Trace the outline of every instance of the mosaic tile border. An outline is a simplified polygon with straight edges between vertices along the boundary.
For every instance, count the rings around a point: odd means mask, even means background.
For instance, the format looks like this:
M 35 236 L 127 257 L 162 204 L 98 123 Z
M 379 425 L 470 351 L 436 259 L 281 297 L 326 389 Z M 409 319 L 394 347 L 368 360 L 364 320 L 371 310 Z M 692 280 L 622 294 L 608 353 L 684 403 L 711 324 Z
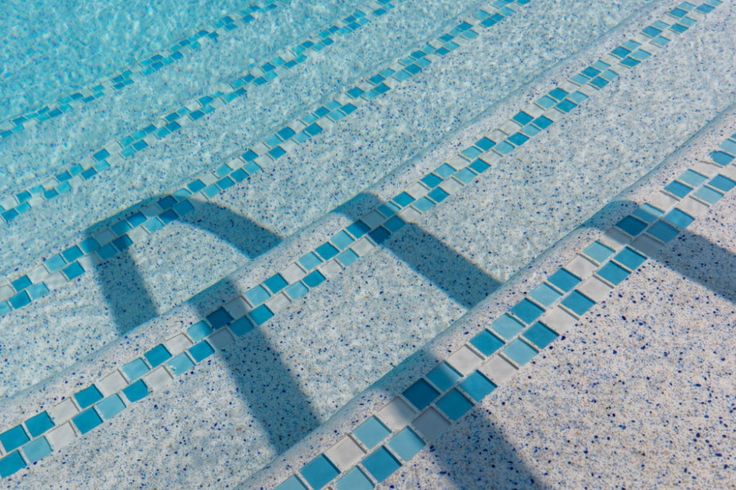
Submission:
M 177 334 L 51 408 L 36 414 L 0 434 L 0 478 L 11 475 L 88 433 L 132 404 L 165 387 L 173 378 L 187 372 L 238 337 L 265 324 L 282 309 L 376 248 L 404 225 L 430 210 L 487 170 L 492 162 L 513 151 L 619 76 L 612 68 L 631 70 L 671 41 L 665 34 L 679 35 L 720 4 L 720 0 L 707 0 L 697 7 L 686 1 L 668 12 L 666 19 L 651 24 L 636 36 L 516 114 L 511 121 L 462 151 L 461 155 L 442 165 L 384 205 L 364 215 L 294 263 Z M 419 451 L 428 439 L 463 416 L 476 403 L 492 392 L 501 380 L 525 364 L 640 266 L 654 248 L 668 242 L 736 185 L 736 167 L 732 165 L 736 133 L 711 154 L 712 164 L 697 164 L 634 212 L 548 279 L 525 298 L 358 428 L 335 446 L 316 458 L 280 485 L 279 490 L 321 488 L 340 477 L 337 488 L 357 488 L 358 483 L 370 486 L 384 480 Z
M 210 27 L 203 28 L 175 43 L 171 46 L 130 66 L 113 76 L 80 90 L 74 90 L 50 104 L 45 105 L 41 108 L 12 116 L 0 124 L 0 140 L 7 138 L 28 128 L 68 113 L 113 93 L 119 92 L 145 77 L 151 76 L 160 70 L 183 59 L 188 55 L 199 50 L 206 43 L 215 43 L 223 36 L 236 29 L 252 23 L 262 15 L 278 8 L 289 0 L 273 0 L 265 5 L 251 4 L 235 13 L 223 16 Z
M 247 86 L 267 84 L 293 68 L 307 61 L 310 57 L 335 43 L 337 38 L 345 38 L 394 8 L 405 0 L 375 0 L 302 42 L 281 51 L 268 61 L 245 71 L 242 75 L 226 84 L 219 84 L 217 90 L 207 95 L 199 97 L 159 118 L 147 126 L 109 143 L 97 150 L 80 162 L 72 165 L 54 177 L 0 201 L 0 218 L 7 224 L 42 203 L 50 201 L 89 181 L 115 164 L 133 157 L 157 141 L 164 139 L 189 124 L 194 124 L 199 120 L 245 95 Z
M 259 173 L 299 145 L 307 142 L 330 126 L 346 118 L 361 106 L 369 103 L 420 73 L 428 66 L 461 46 L 457 42 L 473 40 L 479 35 L 474 29 L 489 29 L 516 12 L 511 6 L 528 4 L 531 0 L 494 0 L 470 16 L 462 16 L 455 26 L 406 56 L 401 57 L 351 87 L 331 101 L 302 118 L 286 125 L 254 147 L 231 159 L 214 170 L 204 172 L 194 177 L 187 185 L 156 201 L 131 208 L 126 214 L 98 230 L 94 234 L 50 257 L 30 272 L 21 272 L 0 281 L 0 317 L 46 296 L 52 290 L 72 283 L 94 266 L 116 257 L 135 244 L 140 243 L 169 224 L 194 211 L 194 198 L 210 200 Z

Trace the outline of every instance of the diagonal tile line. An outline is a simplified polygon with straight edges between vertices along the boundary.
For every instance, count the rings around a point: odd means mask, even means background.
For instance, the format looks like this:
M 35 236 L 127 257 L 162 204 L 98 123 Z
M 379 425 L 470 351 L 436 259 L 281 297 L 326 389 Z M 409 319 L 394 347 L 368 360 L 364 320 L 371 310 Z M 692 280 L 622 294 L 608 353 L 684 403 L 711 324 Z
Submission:
M 204 172 L 192 178 L 187 185 L 166 196 L 159 196 L 134 205 L 106 221 L 104 226 L 93 226 L 97 230 L 78 242 L 53 255 L 30 271 L 16 273 L 0 282 L 0 316 L 14 310 L 22 308 L 48 295 L 51 290 L 66 286 L 95 266 L 120 255 L 133 245 L 143 242 L 152 234 L 192 212 L 198 199 L 210 200 L 272 166 L 284 155 L 355 112 L 357 108 L 370 103 L 411 78 L 460 47 L 462 42 L 469 42 L 479 36 L 476 30 L 489 29 L 514 13 L 512 5 L 526 5 L 530 0 L 491 0 L 488 4 L 474 11 L 473 15 L 464 15 L 448 30 L 431 41 L 392 62 L 301 119 L 289 123 L 258 145 L 231 159 L 214 170 Z
M 387 13 L 405 0 L 375 0 L 305 40 L 279 52 L 268 61 L 255 67 L 250 68 L 228 83 L 218 85 L 213 92 L 190 101 L 142 128 L 107 144 L 78 163 L 73 164 L 52 178 L 0 200 L 0 216 L 4 222 L 8 223 L 43 203 L 51 201 L 86 183 L 111 167 L 133 157 L 151 146 L 154 142 L 164 139 L 180 130 L 185 125 L 195 124 L 206 116 L 245 96 L 247 87 L 267 84 L 308 60 L 340 39 L 348 37 L 375 19 Z
M 621 76 L 614 68 L 624 73 L 638 66 L 720 4 L 720 0 L 707 0 L 697 6 L 685 1 L 638 34 L 516 114 L 510 122 L 462 151 L 459 157 L 445 163 L 385 204 L 379 206 L 294 263 L 209 314 L 204 318 L 50 409 L 39 412 L 0 434 L 0 476 L 6 477 L 43 458 L 122 412 L 125 408 L 162 389 L 177 376 L 192 370 L 219 349 L 268 322 L 274 315 L 385 242 L 390 236 L 471 182 L 494 163 L 578 107 L 585 100 Z M 502 378 L 525 364 L 645 261 L 652 248 L 670 240 L 736 184 L 732 155 L 727 150 L 736 140 L 732 139 L 712 155 L 713 163 L 692 169 L 701 178 L 681 177 L 691 184 L 692 195 L 667 207 L 658 201 L 646 205 L 605 234 L 606 238 L 585 249 L 579 258 L 558 271 L 512 309 L 379 412 L 377 422 L 389 432 L 401 429 L 389 443 L 363 458 L 368 447 L 358 445 L 360 458 L 344 465 L 324 453 L 287 480 L 281 488 L 321 488 L 338 477 L 365 478 L 379 483 L 420 450 L 427 440 L 459 418 L 500 383 Z
M 200 29 L 159 52 L 140 60 L 116 74 L 80 90 L 74 90 L 54 102 L 39 108 L 12 116 L 0 124 L 0 140 L 7 138 L 28 128 L 58 117 L 65 113 L 69 113 L 105 96 L 122 91 L 126 87 L 145 77 L 151 76 L 167 66 L 175 63 L 198 51 L 208 43 L 216 43 L 222 37 L 235 30 L 253 22 L 266 13 L 278 8 L 289 0 L 273 0 L 262 6 L 254 3 L 233 13 L 223 16 L 212 25 Z

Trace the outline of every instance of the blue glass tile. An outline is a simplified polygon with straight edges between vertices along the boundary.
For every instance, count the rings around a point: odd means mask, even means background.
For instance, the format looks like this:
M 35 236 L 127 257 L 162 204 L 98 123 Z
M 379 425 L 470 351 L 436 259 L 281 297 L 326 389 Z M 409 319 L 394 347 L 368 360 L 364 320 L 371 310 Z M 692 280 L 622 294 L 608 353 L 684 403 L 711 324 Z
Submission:
M 519 124 L 520 126 L 524 126 L 533 120 L 533 117 L 523 111 L 518 112 L 513 118 L 513 120 Z
M 13 308 L 18 309 L 22 308 L 28 305 L 31 301 L 29 296 L 27 292 L 24 291 L 12 297 L 9 301 Z
M 346 228 L 346 229 L 351 235 L 357 239 L 363 236 L 371 230 L 371 228 L 363 222 L 361 220 L 357 220 Z
M 495 151 L 502 155 L 505 155 L 509 153 L 515 149 L 513 145 L 506 141 L 502 141 L 494 148 L 494 152 Z
M 568 99 L 565 99 L 555 107 L 559 110 L 564 113 L 568 113 L 576 107 L 577 107 L 577 104 Z
M 579 284 L 581 280 L 576 276 L 565 269 L 561 267 L 558 271 L 548 278 L 548 282 L 550 283 L 562 291 L 567 292 Z
M 117 395 L 113 395 L 103 400 L 98 404 L 97 404 L 96 408 L 103 418 L 104 420 L 108 420 L 112 418 L 121 412 L 125 407 L 125 405 L 121 398 Z
M 437 187 L 428 193 L 428 197 L 430 198 L 437 203 L 441 202 L 449 196 L 449 194 L 441 188 Z
M 631 270 L 636 270 L 639 266 L 645 262 L 646 257 L 636 252 L 630 248 L 626 247 L 618 254 L 614 258 L 617 262 L 623 265 Z
M 9 476 L 26 467 L 27 465 L 22 457 L 19 452 L 15 451 L 16 452 L 11 453 L 0 460 L 0 477 L 4 478 Z
M 316 458 L 304 466 L 300 471 L 301 474 L 314 490 L 318 490 L 324 487 L 339 474 L 338 470 L 326 456 L 321 455 Z
M 442 179 L 436 175 L 432 173 L 430 173 L 422 178 L 421 181 L 430 188 L 433 188 L 442 183 Z
M 678 233 L 679 233 L 677 229 L 671 226 L 663 221 L 657 221 L 648 231 L 649 234 L 660 240 L 665 243 L 670 241 L 676 237 Z
M 26 288 L 32 284 L 31 280 L 26 276 L 24 275 L 15 280 L 11 282 L 11 284 L 16 291 L 20 291 Z
M 444 361 L 430 371 L 426 376 L 440 391 L 445 391 L 454 385 L 456 381 L 460 379 L 462 376 Z
M 484 355 L 489 356 L 498 350 L 504 343 L 503 341 L 488 331 L 484 330 L 471 339 L 470 343 Z M 507 316 L 503 316 L 492 325 L 495 330 L 505 338 L 512 331 L 518 327 L 519 331 L 521 329 L 521 325 L 511 318 Z M 501 333 L 496 330 L 497 324 L 501 319 L 502 322 L 501 327 Z M 505 317 L 507 321 L 502 321 Z
M 414 203 L 414 207 L 420 212 L 422 213 L 426 212 L 432 208 L 435 204 L 434 202 L 425 197 L 420 199 Z
M 549 92 L 549 96 L 550 96 L 558 101 L 561 101 L 568 93 L 568 92 L 560 88 L 555 88 Z
M 87 408 L 103 398 L 101 393 L 94 384 L 74 394 L 74 397 L 81 409 Z
M 529 295 L 533 299 L 540 304 L 547 307 L 554 303 L 558 299 L 562 296 L 558 291 L 544 283 L 536 287 Z
M 325 260 L 329 260 L 337 255 L 339 251 L 333 246 L 329 243 L 325 243 L 318 247 L 317 246 L 316 252 Z
M 197 342 L 201 340 L 208 335 L 213 331 L 211 327 L 204 321 L 200 321 L 190 326 L 187 331 L 188 336 L 192 339 L 193 342 Z
M 286 292 L 290 298 L 294 299 L 298 299 L 306 295 L 308 291 L 308 289 L 305 285 L 300 282 L 296 282 L 298 283 L 293 284 L 286 288 Z M 342 261 L 338 256 L 338 260 Z M 345 265 L 350 265 L 348 264 L 342 264 Z M 357 260 L 357 254 L 356 257 Z
M 53 273 L 63 268 L 66 262 L 61 255 L 55 255 L 46 260 L 45 264 L 49 271 Z
M 363 465 L 365 468 L 373 477 L 379 483 L 385 480 L 400 467 L 400 464 L 393 455 L 391 455 L 383 446 L 375 452 L 367 457 L 363 461 Z
M 579 316 L 581 316 L 588 311 L 591 307 L 595 305 L 595 302 L 586 296 L 576 290 L 567 297 L 561 303 Z
M 435 403 L 437 406 L 450 420 L 455 421 L 459 420 L 464 414 L 472 408 L 472 403 L 456 389 L 453 389 Z
M 323 274 L 317 270 L 316 270 L 311 273 L 305 277 L 303 279 L 304 284 L 311 288 L 317 287 L 326 280 Z
M 145 362 L 142 359 L 138 358 L 126 364 L 121 368 L 126 377 L 131 381 L 137 379 L 149 371 L 149 369 Z
M 24 444 L 29 441 L 29 438 L 22 426 L 19 425 L 1 434 L 0 435 L 0 440 L 6 452 L 9 452 Z
M 474 147 L 476 146 L 471 146 L 462 151 L 462 155 L 468 159 L 468 160 L 472 160 L 476 158 L 484 152 L 478 148 Z
M 33 463 L 37 462 L 50 454 L 52 450 L 50 445 L 44 436 L 43 437 L 33 441 L 24 447 L 23 451 L 26 457 L 26 459 Z
M 509 310 L 518 318 L 521 319 L 524 323 L 529 324 L 531 323 L 544 313 L 544 310 L 535 304 L 528 300 L 524 299 Z
M 694 218 L 687 214 L 676 208 L 669 212 L 663 219 L 668 223 L 681 230 L 687 228 L 694 220 Z
M 498 318 L 491 324 L 491 328 L 503 338 L 507 340 L 514 336 L 523 329 L 523 325 L 515 319 L 506 314 Z
M 273 313 L 266 305 L 261 305 L 253 310 L 249 313 L 250 317 L 257 326 L 259 326 L 263 324 L 275 315 Z
M 390 430 L 385 427 L 375 416 L 368 419 L 355 429 L 354 434 L 368 449 L 371 449 L 377 445 L 390 434 Z
M 484 398 L 495 390 L 496 385 L 478 371 L 475 371 L 466 378 L 460 385 L 464 392 L 472 398 L 475 402 L 479 402 Z
M 339 231 L 336 235 L 332 237 L 331 241 L 338 249 L 343 250 L 349 246 L 354 240 L 348 233 L 344 231 Z
M 620 229 L 632 236 L 637 236 L 647 227 L 646 223 L 632 216 L 626 216 L 620 221 L 615 225 Z
M 722 175 L 718 175 L 712 179 L 709 183 L 709 185 L 715 188 L 724 192 L 727 192 L 736 187 L 736 182 Z
M 264 283 L 273 294 L 277 293 L 288 285 L 287 281 L 278 273 L 264 281 Z
M 417 409 L 422 410 L 428 406 L 440 393 L 427 382 L 427 381 L 421 379 L 415 383 L 403 392 L 404 397 L 412 403 Z
M 507 140 L 516 146 L 520 146 L 522 145 L 529 140 L 529 137 L 528 137 L 522 133 L 515 133 L 507 138 Z
M 549 328 L 541 322 L 537 322 L 524 333 L 524 337 L 540 350 L 545 348 L 557 338 L 558 334 Z
M 730 164 L 734 160 L 734 156 L 724 152 L 720 151 L 715 151 L 710 154 L 713 161 L 717 164 L 721 166 L 725 166 Z
M 722 198 L 724 195 L 708 187 L 703 187 L 695 193 L 696 197 L 710 205 L 714 204 Z
M 51 419 L 49 415 L 45 411 L 36 415 L 25 421 L 26 428 L 32 437 L 36 437 L 42 434 L 50 429 L 54 427 L 54 423 Z
M 665 186 L 665 190 L 671 194 L 681 199 L 685 197 L 688 193 L 692 191 L 692 188 L 681 183 L 676 181 L 674 181 L 669 183 L 669 184 Z
M 197 344 L 196 344 L 189 349 L 189 352 L 194 360 L 194 361 L 198 363 L 205 359 L 214 353 L 214 350 L 210 344 L 206 341 L 203 341 Z
M 553 121 L 547 117 L 543 115 L 538 117 L 538 118 L 534 120 L 534 124 L 538 127 L 543 130 L 547 128 L 554 123 L 553 122 Z
M 402 208 L 407 206 L 413 202 L 414 198 L 409 194 L 405 192 L 403 192 L 393 199 L 393 200 L 398 206 L 402 207 Z
M 480 174 L 481 173 L 485 172 L 491 166 L 481 159 L 476 159 L 476 160 L 472 162 L 469 166 L 471 168 L 476 172 Z M 430 197 L 431 195 L 433 193 L 430 193 Z M 437 189 L 435 190 L 439 190 L 441 189 Z
M 149 392 L 147 385 L 141 380 L 138 380 L 122 390 L 127 398 L 130 402 L 135 402 L 139 401 L 148 396 Z
M 351 470 L 340 479 L 337 481 L 336 486 L 337 490 L 372 490 L 374 487 L 370 479 L 357 467 Z
M 609 262 L 601 268 L 597 273 L 600 277 L 604 279 L 613 285 L 617 285 L 627 278 L 630 273 L 625 269 L 613 262 Z
M 95 410 L 94 408 L 91 408 L 75 416 L 72 420 L 79 432 L 83 435 L 94 429 L 102 423 L 102 419 Z
M 486 151 L 490 150 L 496 143 L 492 140 L 488 138 L 484 137 L 475 142 L 475 146 L 476 146 L 485 152 Z M 442 176 L 445 177 L 447 176 Z
M 736 155 L 736 141 L 726 140 L 720 146 L 721 149 L 728 153 L 732 155 Z
M 510 359 L 514 361 L 517 365 L 522 366 L 526 364 L 536 356 L 537 351 L 526 343 L 519 339 L 518 339 L 513 342 L 504 350 L 504 354 Z
M 308 490 L 306 486 L 302 483 L 299 480 L 296 476 L 291 476 L 291 477 L 276 487 L 275 490 Z
M 259 305 L 266 301 L 271 295 L 268 291 L 261 286 L 256 286 L 245 293 L 245 298 L 249 301 L 251 305 Z
M 144 354 L 144 356 L 148 362 L 153 368 L 158 366 L 170 358 L 171 358 L 171 354 L 164 345 L 160 344 L 155 347 Z
M 224 307 L 220 307 L 213 312 L 206 316 L 207 320 L 213 329 L 217 329 L 228 324 L 233 318 L 228 311 Z M 152 365 L 151 359 L 148 359 Z M 164 357 L 168 358 L 169 356 Z
M 387 444 L 390 449 L 404 461 L 410 461 L 425 445 L 424 441 L 410 428 L 406 427 L 394 437 Z
M 237 336 L 241 336 L 244 335 L 253 329 L 255 326 L 246 315 L 234 321 L 230 326 L 230 330 Z
M 552 98 L 548 96 L 545 95 L 536 102 L 538 105 L 545 109 L 549 109 L 551 107 L 555 105 L 556 101 Z
M 707 180 L 707 177 L 689 169 L 681 175 L 678 179 L 679 180 L 693 187 L 697 187 L 698 186 Z
M 299 264 L 307 270 L 310 270 L 318 266 L 322 261 L 317 255 L 312 252 L 310 252 L 299 259 Z

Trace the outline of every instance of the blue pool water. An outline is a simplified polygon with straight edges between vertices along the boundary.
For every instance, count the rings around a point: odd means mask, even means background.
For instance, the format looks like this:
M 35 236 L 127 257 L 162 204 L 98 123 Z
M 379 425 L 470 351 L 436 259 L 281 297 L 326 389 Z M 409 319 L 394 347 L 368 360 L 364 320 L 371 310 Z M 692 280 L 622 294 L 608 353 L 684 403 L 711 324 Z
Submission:
M 0 72 L 0 372 L 0 475 L 11 485 L 33 488 L 54 480 L 64 487 L 186 487 L 373 488 L 400 476 L 407 486 L 446 485 L 403 473 L 441 431 L 459 426 L 500 391 L 511 372 L 531 369 L 563 340 L 568 329 L 606 306 L 608 294 L 663 258 L 658 248 L 690 237 L 687 230 L 735 186 L 736 137 L 727 132 L 736 86 L 734 61 L 721 56 L 732 44 L 736 11 L 718 1 L 620 0 L 598 3 L 546 0 L 285 0 L 201 2 L 12 3 L 1 6 L 0 30 L 9 34 Z M 694 165 L 669 176 L 669 161 L 688 148 L 710 148 Z M 658 188 L 640 208 L 637 195 L 618 195 L 634 184 Z M 552 267 L 548 261 L 571 242 L 578 252 Z

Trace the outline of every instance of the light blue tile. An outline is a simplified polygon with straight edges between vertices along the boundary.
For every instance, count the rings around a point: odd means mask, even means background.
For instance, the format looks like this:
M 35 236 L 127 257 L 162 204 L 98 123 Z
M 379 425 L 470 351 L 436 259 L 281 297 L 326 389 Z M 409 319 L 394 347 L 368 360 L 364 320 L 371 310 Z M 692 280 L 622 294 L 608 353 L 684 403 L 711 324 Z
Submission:
M 424 441 L 410 428 L 406 427 L 388 442 L 388 447 L 404 461 L 410 461 L 425 445 Z
M 368 449 L 371 449 L 377 445 L 386 437 L 391 433 L 376 417 L 371 417 L 361 424 L 359 427 L 355 429 L 354 434 Z
M 517 339 L 510 344 L 504 351 L 504 354 L 520 366 L 525 365 L 535 357 L 537 353 L 531 346 L 519 339 Z

